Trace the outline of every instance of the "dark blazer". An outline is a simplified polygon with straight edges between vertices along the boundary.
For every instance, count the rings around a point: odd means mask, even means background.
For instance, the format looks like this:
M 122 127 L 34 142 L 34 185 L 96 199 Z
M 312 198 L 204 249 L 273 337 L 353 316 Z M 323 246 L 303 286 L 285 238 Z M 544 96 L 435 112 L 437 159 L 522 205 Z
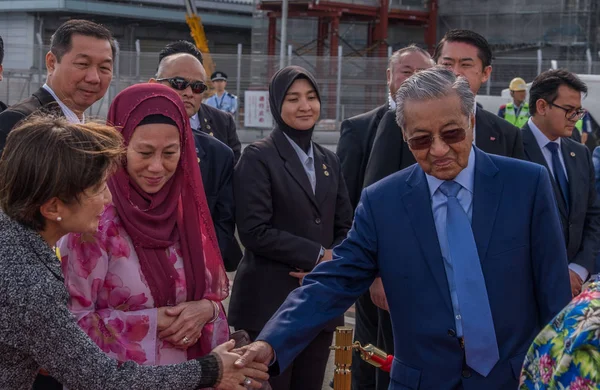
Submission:
M 560 214 L 563 232 L 567 250 L 568 260 L 584 267 L 592 274 L 595 270 L 595 259 L 600 249 L 600 201 L 597 197 L 595 186 L 595 173 L 591 155 L 587 147 L 569 138 L 561 138 L 561 148 L 569 182 L 570 203 L 568 212 L 560 192 L 560 188 L 552 177 L 552 183 L 556 200 Z M 525 152 L 527 160 L 540 164 L 548 168 L 546 161 L 531 129 L 527 124 L 522 129 Z
M 341 125 L 341 134 L 338 143 L 336 153 L 339 157 L 351 204 L 354 210 L 357 206 L 363 186 L 365 170 L 373 144 L 374 138 L 381 119 L 388 110 L 388 103 L 368 112 L 350 118 L 343 121 Z
M 315 266 L 322 246 L 327 249 L 335 247 L 345 238 L 352 222 L 352 211 L 338 158 L 334 153 L 313 142 L 316 182 L 316 194 L 314 194 L 307 175 L 295 151 L 281 130 L 275 128 L 269 136 L 246 147 L 234 173 L 234 191 L 236 203 L 236 220 L 240 239 L 245 248 L 245 253 L 236 275 L 229 308 L 229 323 L 238 329 L 259 331 L 292 290 L 299 287 L 298 279 L 291 277 L 288 273 L 299 269 L 309 272 Z M 343 324 L 343 317 L 335 323 Z
M 234 159 L 232 150 L 220 141 L 213 137 L 201 131 L 193 130 L 194 139 L 205 192 L 223 260 L 227 271 L 234 271 L 241 258 L 241 251 L 234 236 L 235 226 L 235 205 L 233 193 L 233 181 Z M 238 257 L 232 256 L 229 252 L 231 246 L 237 246 Z
M 294 290 L 257 338 L 268 342 L 273 347 L 277 360 L 269 367 L 273 374 L 285 368 L 328 321 L 345 312 L 361 293 L 367 290 L 376 276 L 381 275 L 392 318 L 395 345 L 389 390 L 452 390 L 460 388 L 467 390 L 504 390 L 517 388 L 524 357 L 535 336 L 571 299 L 566 252 L 548 173 L 543 167 L 525 161 L 486 154 L 475 148 L 475 161 L 472 226 L 484 276 L 499 349 L 499 360 L 486 378 L 466 366 L 464 351 L 456 336 L 455 321 L 448 284 L 435 228 L 427 178 L 418 164 L 392 175 L 365 189 L 355 215 L 354 225 L 345 241 L 334 250 L 334 260 L 320 264 L 306 277 L 302 287 Z
M 0 102 L 0 113 L 7 109 L 9 107 L 6 104 L 1 101 Z
M 383 117 L 378 128 L 365 174 L 365 187 L 391 174 L 407 167 L 416 162 L 402 136 L 401 130 L 395 120 L 395 112 L 391 111 Z M 524 158 L 521 134 L 519 129 L 503 119 L 477 106 L 476 118 L 475 143 L 477 147 L 487 153 L 522 159 Z
M 241 144 L 237 134 L 235 121 L 232 115 L 228 113 L 205 104 L 201 104 L 198 114 L 202 131 L 214 137 L 231 148 L 234 154 L 234 158 L 235 164 L 239 160 L 241 153 Z
M 57 115 L 63 115 L 59 105 L 49 92 L 42 88 L 40 88 L 28 98 L 8 108 L 0 113 L 0 152 L 4 148 L 8 134 L 20 121 L 42 108 L 47 111 Z

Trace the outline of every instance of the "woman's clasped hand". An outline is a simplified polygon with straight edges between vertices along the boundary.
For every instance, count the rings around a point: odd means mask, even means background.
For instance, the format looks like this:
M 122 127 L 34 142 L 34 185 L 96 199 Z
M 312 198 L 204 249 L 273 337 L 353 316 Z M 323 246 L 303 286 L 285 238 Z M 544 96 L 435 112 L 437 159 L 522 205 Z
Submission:
M 216 355 L 221 364 L 221 378 L 216 388 L 222 390 L 233 390 L 256 389 L 260 389 L 265 381 L 269 379 L 267 372 L 268 368 L 266 365 L 256 362 L 249 363 L 243 368 L 237 368 L 233 365 L 241 356 L 231 351 L 235 348 L 235 341 L 231 340 L 213 349 L 212 353 Z
M 210 300 L 203 299 L 199 301 L 184 302 L 172 307 L 162 307 L 158 309 L 158 336 L 161 340 L 169 342 L 179 349 L 186 349 L 190 346 L 195 344 L 202 334 L 202 329 L 206 323 L 210 322 L 215 316 L 219 314 Z

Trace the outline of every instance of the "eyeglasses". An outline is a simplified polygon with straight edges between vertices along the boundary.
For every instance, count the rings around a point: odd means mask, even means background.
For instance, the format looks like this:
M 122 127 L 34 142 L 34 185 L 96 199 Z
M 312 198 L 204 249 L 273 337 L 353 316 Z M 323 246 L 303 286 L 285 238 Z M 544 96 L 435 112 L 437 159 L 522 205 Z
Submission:
M 207 86 L 201 81 L 195 81 L 191 82 L 182 77 L 174 77 L 170 78 L 163 78 L 155 80 L 161 82 L 165 81 L 169 82 L 170 86 L 175 89 L 180 91 L 184 90 L 190 86 L 191 86 L 192 92 L 196 94 L 202 94 L 207 90 Z
M 448 145 L 457 143 L 463 141 L 466 137 L 466 133 L 465 129 L 459 128 L 460 129 L 455 129 L 443 131 L 438 137 L 445 143 Z M 411 150 L 421 150 L 428 149 L 432 146 L 435 136 L 429 135 L 425 135 L 421 136 L 417 136 L 406 140 Z
M 549 103 L 550 106 L 553 106 L 561 109 L 565 111 L 565 118 L 571 121 L 577 121 L 583 118 L 586 112 L 583 108 L 571 108 L 571 109 L 560 106 L 554 103 Z

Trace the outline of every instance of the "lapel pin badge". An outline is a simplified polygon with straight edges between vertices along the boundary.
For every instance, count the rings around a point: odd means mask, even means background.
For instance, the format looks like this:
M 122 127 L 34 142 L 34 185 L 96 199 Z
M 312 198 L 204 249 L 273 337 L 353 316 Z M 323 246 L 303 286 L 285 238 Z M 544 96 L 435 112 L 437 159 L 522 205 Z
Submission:
M 210 132 L 209 134 L 210 136 L 214 136 L 213 132 Z
M 327 176 L 329 176 L 329 172 L 328 171 L 324 171 L 324 175 Z
M 324 164 L 323 163 L 322 167 L 325 171 L 327 168 L 328 167 Z
M 494 136 L 490 137 L 491 142 L 492 141 L 495 141 L 496 139 L 496 137 L 492 137 Z
M 200 163 L 201 159 L 200 161 L 200 158 L 197 158 L 197 162 Z
M 573 152 L 571 152 L 570 155 L 571 157 L 575 157 L 576 154 Z

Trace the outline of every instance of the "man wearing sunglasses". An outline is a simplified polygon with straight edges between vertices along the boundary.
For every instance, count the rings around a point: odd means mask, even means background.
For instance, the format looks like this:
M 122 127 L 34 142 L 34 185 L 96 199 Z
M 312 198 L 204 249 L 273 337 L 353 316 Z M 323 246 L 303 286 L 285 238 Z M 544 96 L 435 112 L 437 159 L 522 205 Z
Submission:
M 303 286 L 293 291 L 252 344 L 239 350 L 243 355 L 236 364 L 241 366 L 251 361 L 269 362 L 271 374 L 281 373 L 328 321 L 343 313 L 380 275 L 384 285 L 393 326 L 394 340 L 393 358 L 389 389 L 484 390 L 516 389 L 523 360 L 533 338 L 571 299 L 566 251 L 549 175 L 544 167 L 524 161 L 485 153 L 473 145 L 474 96 L 466 79 L 443 67 L 437 67 L 417 73 L 403 83 L 397 94 L 397 121 L 418 164 L 393 174 L 364 190 L 355 213 L 354 224 L 347 237 L 333 252 L 333 260 L 319 264 L 304 280 Z
M 235 256 L 231 257 L 230 248 L 237 246 L 241 258 L 241 252 L 234 236 L 235 225 L 234 218 L 233 176 L 234 160 L 234 155 L 231 149 L 216 138 L 202 131 L 194 120 L 201 106 L 202 94 L 206 89 L 206 73 L 198 58 L 191 54 L 185 53 L 176 53 L 164 57 L 160 62 L 156 77 L 150 80 L 151 83 L 160 83 L 169 86 L 177 92 L 182 99 L 192 127 L 197 155 L 207 200 L 221 252 L 228 271 L 234 270 L 240 260 Z M 220 115 L 229 115 L 215 110 Z
M 595 271 L 595 259 L 600 249 L 600 207 L 595 188 L 595 172 L 590 153 L 588 148 L 570 138 L 578 121 L 586 114 L 581 103 L 582 93 L 587 93 L 587 86 L 575 75 L 565 70 L 560 69 L 543 72 L 534 80 L 530 90 L 529 107 L 532 116 L 522 130 L 526 159 L 545 166 L 551 174 L 554 192 L 560 215 L 569 263 L 571 288 L 573 296 L 579 295 L 583 284 Z

